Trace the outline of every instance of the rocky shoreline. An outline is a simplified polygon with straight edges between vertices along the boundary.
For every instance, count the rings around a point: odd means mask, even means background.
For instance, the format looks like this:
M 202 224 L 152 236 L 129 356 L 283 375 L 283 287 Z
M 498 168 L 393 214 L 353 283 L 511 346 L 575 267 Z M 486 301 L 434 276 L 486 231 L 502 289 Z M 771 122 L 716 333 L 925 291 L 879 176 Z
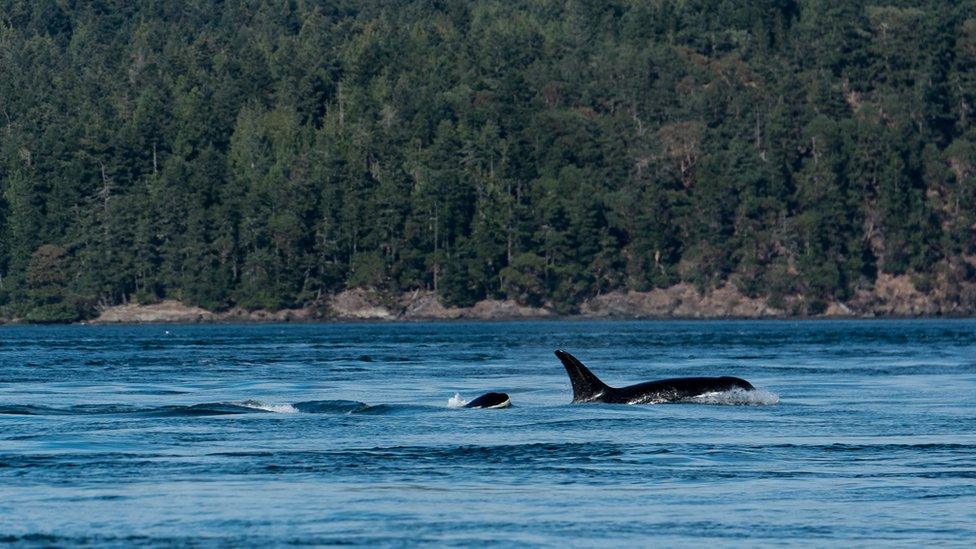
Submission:
M 558 317 L 553 311 L 544 307 L 536 308 L 523 306 L 511 301 L 486 300 L 466 308 L 446 308 L 433 292 L 412 292 L 393 300 L 378 293 L 354 288 L 332 296 L 313 306 L 297 309 L 286 309 L 277 311 L 251 310 L 236 307 L 225 311 L 216 312 L 184 304 L 175 300 L 164 300 L 158 303 L 144 305 L 136 304 L 119 305 L 102 309 L 98 316 L 86 322 L 92 324 L 137 323 L 278 322 L 339 321 L 452 320 L 457 319 L 488 320 L 538 319 Z
M 362 289 L 352 289 L 330 296 L 314 306 L 276 311 L 233 309 L 216 312 L 170 300 L 145 305 L 131 304 L 108 307 L 86 323 L 99 324 L 128 323 L 182 323 L 239 322 L 500 320 L 573 318 L 584 319 L 617 319 L 828 318 L 914 317 L 937 316 L 973 316 L 976 311 L 976 286 L 960 288 L 953 292 L 935 290 L 925 293 L 918 290 L 908 277 L 878 276 L 874 289 L 859 292 L 846 302 L 822 303 L 821 312 L 814 315 L 802 314 L 807 308 L 802 296 L 793 296 L 779 301 L 775 306 L 763 298 L 750 298 L 729 285 L 703 294 L 687 283 L 648 292 L 616 291 L 591 298 L 582 303 L 577 315 L 561 316 L 549 307 L 528 307 L 509 300 L 484 300 L 470 307 L 445 307 L 433 292 L 417 291 L 394 297 Z

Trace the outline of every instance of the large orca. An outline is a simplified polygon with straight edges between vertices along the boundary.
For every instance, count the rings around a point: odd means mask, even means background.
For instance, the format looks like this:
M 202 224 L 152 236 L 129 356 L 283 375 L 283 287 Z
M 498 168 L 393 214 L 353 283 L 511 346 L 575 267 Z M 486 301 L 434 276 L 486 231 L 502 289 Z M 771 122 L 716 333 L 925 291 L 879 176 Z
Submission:
M 605 384 L 575 357 L 567 352 L 558 349 L 555 353 L 564 366 L 570 378 L 573 390 L 573 403 L 585 403 L 590 402 L 632 404 L 671 402 L 710 393 L 728 391 L 733 389 L 754 390 L 754 386 L 747 381 L 736 377 L 699 377 L 677 378 L 651 381 L 620 388 L 611 387 Z
M 466 408 L 504 408 L 511 405 L 511 401 L 509 397 L 506 393 L 490 392 L 476 398 L 463 406 Z

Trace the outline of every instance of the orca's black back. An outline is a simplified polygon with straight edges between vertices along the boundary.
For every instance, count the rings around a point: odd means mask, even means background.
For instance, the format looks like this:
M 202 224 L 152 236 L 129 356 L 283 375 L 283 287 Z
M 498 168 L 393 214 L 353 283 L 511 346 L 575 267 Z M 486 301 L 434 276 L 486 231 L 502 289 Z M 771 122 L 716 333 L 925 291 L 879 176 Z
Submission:
M 490 392 L 476 398 L 464 406 L 468 408 L 489 408 L 501 405 L 510 399 L 506 393 Z
M 755 388 L 747 381 L 740 378 L 728 376 L 720 377 L 698 377 L 676 378 L 652 381 L 633 385 L 612 390 L 606 397 L 605 402 L 632 402 L 637 400 L 650 399 L 677 400 L 714 392 L 722 392 L 736 389 L 751 390 Z

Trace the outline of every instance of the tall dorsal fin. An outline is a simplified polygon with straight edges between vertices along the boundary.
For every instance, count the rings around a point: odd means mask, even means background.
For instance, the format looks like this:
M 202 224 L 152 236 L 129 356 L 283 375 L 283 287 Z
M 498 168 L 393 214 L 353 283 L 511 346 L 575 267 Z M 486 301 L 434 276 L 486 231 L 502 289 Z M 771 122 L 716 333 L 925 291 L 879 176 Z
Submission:
M 572 354 L 562 350 L 558 350 L 554 353 L 560 360 L 564 366 L 570 378 L 573 390 L 573 402 L 586 402 L 595 399 L 611 388 L 598 378 Z

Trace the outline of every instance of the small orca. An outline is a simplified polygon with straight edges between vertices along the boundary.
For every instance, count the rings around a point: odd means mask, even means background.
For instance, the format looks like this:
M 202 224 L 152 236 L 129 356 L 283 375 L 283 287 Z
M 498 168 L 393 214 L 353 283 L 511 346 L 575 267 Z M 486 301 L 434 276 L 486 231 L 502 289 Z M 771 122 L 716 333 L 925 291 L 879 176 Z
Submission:
M 671 402 L 708 393 L 728 391 L 732 389 L 755 390 L 754 386 L 744 379 L 733 377 L 699 377 L 677 378 L 651 381 L 620 388 L 609 387 L 599 379 L 575 357 L 567 352 L 558 349 L 555 353 L 564 366 L 570 378 L 573 390 L 573 403 L 599 402 L 604 403 L 636 404 L 666 402 Z
M 505 408 L 511 405 L 510 396 L 504 393 L 490 392 L 476 398 L 463 406 L 466 408 Z

